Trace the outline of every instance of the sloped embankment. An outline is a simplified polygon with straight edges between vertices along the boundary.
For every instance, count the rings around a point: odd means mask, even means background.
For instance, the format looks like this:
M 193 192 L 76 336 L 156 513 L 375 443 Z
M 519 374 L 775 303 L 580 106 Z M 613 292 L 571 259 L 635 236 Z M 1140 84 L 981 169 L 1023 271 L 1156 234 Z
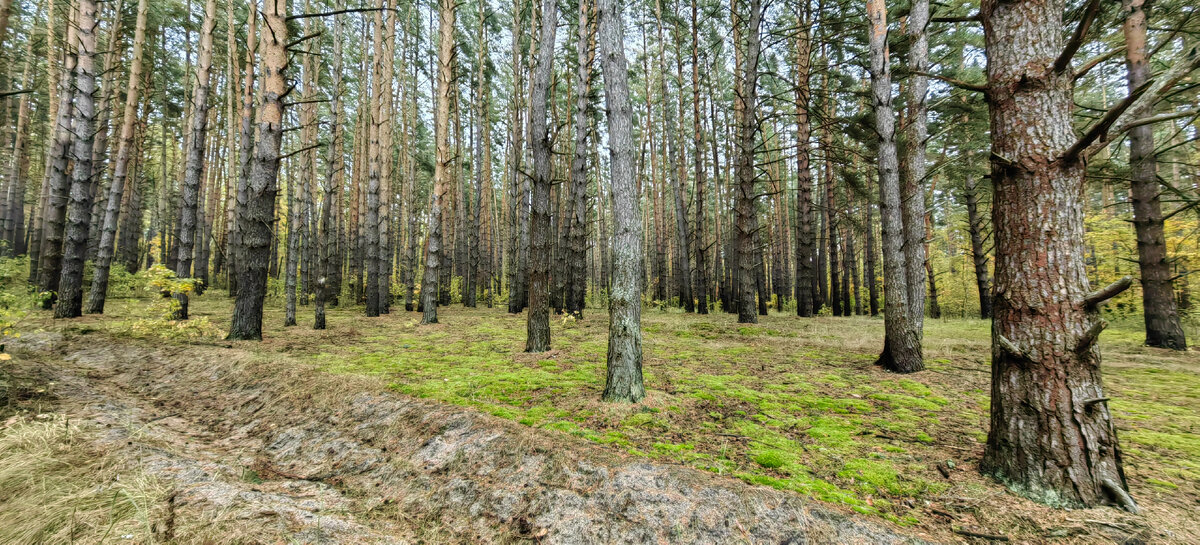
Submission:
M 419 529 L 411 534 L 445 540 L 481 542 L 536 540 L 551 543 L 902 543 L 918 541 L 894 528 L 788 494 L 678 466 L 654 464 L 603 450 L 565 435 L 543 433 L 475 411 L 410 398 L 385 390 L 378 381 L 329 375 L 286 358 L 269 361 L 227 346 L 155 346 L 91 334 L 23 342 L 19 348 L 53 369 L 61 379 L 58 395 L 67 398 L 89 390 L 87 404 L 117 403 L 140 407 L 147 427 L 168 423 L 173 427 L 199 429 L 175 452 L 225 453 L 225 463 L 245 465 L 269 484 L 276 479 L 290 484 L 272 492 L 285 497 L 299 483 L 318 483 L 336 494 L 347 535 L 389 534 L 402 527 Z M 281 516 L 275 509 L 264 517 Z

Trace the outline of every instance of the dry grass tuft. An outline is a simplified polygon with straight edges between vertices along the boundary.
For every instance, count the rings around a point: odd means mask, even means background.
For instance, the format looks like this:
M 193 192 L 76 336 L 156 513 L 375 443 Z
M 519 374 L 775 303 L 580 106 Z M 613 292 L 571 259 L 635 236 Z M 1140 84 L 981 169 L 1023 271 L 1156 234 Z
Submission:
M 64 416 L 42 414 L 35 418 L 10 420 L 0 431 L 0 543 L 96 543 L 111 539 L 139 543 L 154 542 L 153 510 L 166 491 L 159 483 L 136 470 L 127 470 L 125 462 L 113 454 L 98 450 L 90 439 L 94 432 L 71 423 Z

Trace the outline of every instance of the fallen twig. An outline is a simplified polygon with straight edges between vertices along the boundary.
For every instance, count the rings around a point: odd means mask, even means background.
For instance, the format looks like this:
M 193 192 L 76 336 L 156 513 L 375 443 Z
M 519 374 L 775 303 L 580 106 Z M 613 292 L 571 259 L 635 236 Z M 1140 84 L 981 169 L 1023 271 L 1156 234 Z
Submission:
M 952 531 L 957 534 L 970 537 L 974 537 L 997 541 L 1002 541 L 1006 542 L 1010 540 L 1006 535 L 989 534 L 958 528 L 953 528 Z

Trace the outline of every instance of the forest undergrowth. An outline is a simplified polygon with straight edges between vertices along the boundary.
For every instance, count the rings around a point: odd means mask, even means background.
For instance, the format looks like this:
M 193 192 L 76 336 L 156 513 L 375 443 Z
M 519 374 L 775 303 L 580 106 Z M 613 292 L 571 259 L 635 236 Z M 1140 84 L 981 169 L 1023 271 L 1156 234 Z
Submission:
M 1200 375 L 1196 353 L 1144 348 L 1137 321 L 1117 320 L 1103 336 L 1105 378 L 1124 451 L 1130 485 L 1145 514 L 1142 518 L 1104 508 L 1080 518 L 1014 497 L 977 470 L 986 437 L 989 396 L 989 333 L 986 321 L 963 319 L 929 320 L 925 331 L 928 371 L 901 377 L 872 365 L 882 341 L 883 320 L 866 317 L 800 319 L 773 311 L 756 325 L 741 325 L 729 314 L 691 315 L 676 311 L 647 309 L 644 315 L 645 370 L 648 398 L 638 405 L 601 403 L 607 321 L 601 309 L 589 309 L 582 320 L 552 318 L 553 352 L 523 354 L 525 319 L 497 308 L 466 309 L 457 305 L 442 309 L 443 323 L 420 327 L 418 314 L 399 311 L 371 321 L 361 318 L 361 308 L 345 305 L 328 311 L 329 330 L 282 326 L 282 312 L 268 305 L 263 343 L 235 343 L 237 348 L 268 358 L 282 354 L 332 373 L 376 377 L 395 392 L 472 408 L 549 433 L 562 433 L 656 462 L 682 464 L 755 484 L 791 491 L 910 527 L 957 526 L 966 512 L 977 524 L 1013 535 L 1081 535 L 1087 525 L 1132 534 L 1151 527 L 1181 536 L 1200 525 L 1194 508 L 1200 501 Z M 104 316 L 84 316 L 67 326 L 157 342 L 222 344 L 231 301 L 215 289 L 191 300 L 192 321 L 173 322 L 158 293 L 163 281 L 142 279 L 150 289 L 132 287 L 113 301 Z M 46 316 L 21 310 L 20 299 L 13 299 L 5 314 L 14 333 L 55 326 Z
M 401 312 L 366 321 L 355 306 L 329 310 L 329 330 L 282 326 L 282 312 L 268 310 L 264 342 L 237 345 L 264 357 L 282 353 L 335 373 L 375 376 L 397 392 L 472 408 L 552 433 L 563 433 L 657 462 L 678 463 L 756 484 L 792 491 L 911 527 L 954 525 L 964 509 L 978 522 L 1007 533 L 1069 536 L 1106 521 L 1128 533 L 1149 526 L 1177 532 L 1200 525 L 1193 507 L 1200 503 L 1200 381 L 1196 355 L 1143 347 L 1137 325 L 1118 323 L 1104 333 L 1105 375 L 1135 497 L 1146 511 L 1145 519 L 1103 508 L 1110 520 L 1071 516 L 1014 497 L 976 471 L 986 437 L 989 394 L 987 321 L 954 319 L 929 321 L 925 332 L 928 371 L 901 378 L 872 365 L 882 341 L 882 320 L 865 317 L 806 319 L 773 313 L 752 327 L 736 324 L 735 316 L 719 313 L 702 316 L 649 309 L 644 316 L 647 399 L 639 405 L 601 404 L 607 319 L 595 308 L 580 321 L 560 317 L 551 321 L 555 351 L 536 355 L 523 353 L 525 320 L 500 308 L 465 309 L 456 305 L 445 309 L 441 325 L 418 326 L 419 315 Z M 192 301 L 192 316 L 212 324 L 208 330 L 187 330 L 166 321 L 159 330 L 144 325 L 150 298 L 117 299 L 105 317 L 84 317 L 87 326 L 135 337 L 159 336 L 179 342 L 220 342 L 230 302 L 218 291 Z M 1047 514 L 1064 526 L 1046 529 Z

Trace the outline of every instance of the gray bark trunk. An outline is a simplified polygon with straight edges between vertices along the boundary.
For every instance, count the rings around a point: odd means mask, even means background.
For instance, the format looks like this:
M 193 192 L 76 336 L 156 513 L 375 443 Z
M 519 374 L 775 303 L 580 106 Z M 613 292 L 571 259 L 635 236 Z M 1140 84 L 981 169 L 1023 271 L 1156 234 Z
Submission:
M 867 15 L 869 23 L 870 63 L 873 103 L 875 111 L 875 128 L 879 139 L 878 164 L 881 199 L 885 300 L 885 342 L 883 351 L 877 363 L 892 372 L 907 373 L 923 370 L 922 348 L 916 325 L 911 318 L 905 269 L 904 231 L 895 136 L 895 122 L 891 93 L 891 79 L 888 66 L 887 29 L 886 9 L 882 0 L 867 0 Z
M 613 281 L 609 313 L 610 317 L 606 380 L 602 398 L 607 401 L 639 402 L 645 395 L 642 372 L 641 322 L 642 262 L 642 216 L 638 200 L 637 186 L 633 176 L 632 111 L 629 96 L 627 62 L 624 54 L 623 17 L 617 0 L 597 0 L 599 24 L 599 43 L 604 82 L 607 112 L 613 204 L 614 233 L 613 256 Z

